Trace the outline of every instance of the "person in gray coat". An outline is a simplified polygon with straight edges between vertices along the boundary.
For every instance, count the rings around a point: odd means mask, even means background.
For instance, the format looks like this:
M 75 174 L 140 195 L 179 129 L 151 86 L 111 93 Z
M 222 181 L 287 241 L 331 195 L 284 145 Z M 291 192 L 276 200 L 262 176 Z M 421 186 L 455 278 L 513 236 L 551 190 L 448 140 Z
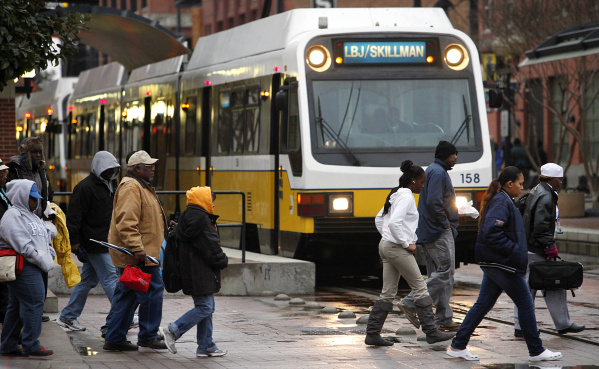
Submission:
M 523 218 L 528 246 L 528 266 L 536 261 L 544 261 L 548 259 L 555 259 L 559 256 L 555 241 L 555 234 L 561 232 L 559 222 L 558 193 L 562 186 L 563 168 L 555 163 L 548 163 L 540 167 L 541 172 L 539 178 L 540 183 L 532 189 L 526 200 Z M 586 326 L 573 323 L 569 315 L 567 304 L 567 290 L 549 290 L 543 291 L 546 304 L 556 328 L 559 334 L 576 333 L 584 330 Z M 523 335 L 516 310 L 514 315 L 515 325 L 515 337 L 523 337 Z M 530 290 L 534 301 L 537 290 Z M 529 267 L 526 273 L 527 282 L 529 277 Z
M 9 290 L 9 301 L 1 334 L 0 354 L 16 356 L 45 356 L 52 355 L 53 351 L 43 347 L 39 341 L 45 297 L 45 291 L 42 273 L 48 273 L 54 266 L 55 251 L 52 246 L 49 232 L 42 220 L 34 212 L 39 208 L 42 197 L 38 192 L 36 184 L 31 180 L 22 179 L 10 181 L 7 185 L 7 195 L 12 205 L 5 213 L 0 223 L 0 248 L 12 249 L 24 257 L 23 268 L 21 274 L 17 275 L 16 280 L 7 282 Z M 21 348 L 19 346 L 19 336 L 22 330 Z

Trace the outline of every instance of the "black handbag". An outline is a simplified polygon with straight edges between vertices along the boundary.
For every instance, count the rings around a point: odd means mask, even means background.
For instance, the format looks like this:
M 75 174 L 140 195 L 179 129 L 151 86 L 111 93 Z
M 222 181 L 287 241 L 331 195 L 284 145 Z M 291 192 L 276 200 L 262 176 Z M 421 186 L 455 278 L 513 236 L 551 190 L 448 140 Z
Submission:
M 573 290 L 578 288 L 582 285 L 583 279 L 583 267 L 581 263 L 577 262 L 568 262 L 560 259 L 560 261 L 538 261 L 530 264 L 529 287 L 534 290 L 558 290 L 560 289 L 571 290 L 573 296 L 575 296 Z

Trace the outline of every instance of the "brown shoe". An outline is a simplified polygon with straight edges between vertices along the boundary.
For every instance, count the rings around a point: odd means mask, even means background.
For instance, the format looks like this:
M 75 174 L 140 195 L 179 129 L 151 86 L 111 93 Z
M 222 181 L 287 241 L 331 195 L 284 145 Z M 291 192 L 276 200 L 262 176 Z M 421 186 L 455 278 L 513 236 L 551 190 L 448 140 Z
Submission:
M 453 321 L 450 321 L 452 322 L 440 326 L 439 329 L 439 330 L 448 331 L 457 331 L 460 327 L 461 324 Z

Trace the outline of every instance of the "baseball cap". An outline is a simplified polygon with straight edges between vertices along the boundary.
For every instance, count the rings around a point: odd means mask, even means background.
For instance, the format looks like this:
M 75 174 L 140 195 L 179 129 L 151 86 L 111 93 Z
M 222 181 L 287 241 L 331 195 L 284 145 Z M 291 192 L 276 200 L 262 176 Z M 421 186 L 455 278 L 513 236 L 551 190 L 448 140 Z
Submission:
M 560 166 L 554 163 L 547 163 L 540 167 L 541 172 L 541 176 L 556 178 L 562 178 L 563 176 L 563 168 Z
M 139 164 L 146 164 L 150 165 L 155 163 L 159 160 L 155 158 L 151 158 L 149 154 L 145 151 L 144 150 L 140 150 L 131 155 L 127 164 L 129 166 L 133 166 Z
M 2 160 L 1 158 L 0 161 L 0 170 L 10 169 L 9 168 L 9 167 L 5 165 L 3 161 Z
M 38 192 L 37 187 L 35 183 L 33 183 L 33 184 L 30 191 L 29 195 L 32 197 L 40 199 L 44 199 L 43 198 Z

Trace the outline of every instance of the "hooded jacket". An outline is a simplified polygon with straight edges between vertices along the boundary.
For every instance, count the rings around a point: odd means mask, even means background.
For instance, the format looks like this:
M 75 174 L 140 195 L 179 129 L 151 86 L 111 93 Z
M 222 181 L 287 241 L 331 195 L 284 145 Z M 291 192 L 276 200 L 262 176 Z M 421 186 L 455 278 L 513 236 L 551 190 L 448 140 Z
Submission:
M 109 249 L 89 240 L 94 239 L 101 241 L 107 241 L 113 209 L 114 192 L 118 184 L 116 180 L 117 171 L 109 182 L 99 176 L 106 170 L 121 167 L 113 155 L 106 151 L 100 151 L 93 157 L 91 173 L 75 186 L 68 208 L 67 223 L 71 245 L 80 244 L 87 253 L 107 253 Z
M 220 271 L 228 265 L 228 258 L 220 246 L 220 240 L 216 225 L 217 216 L 213 214 L 211 191 L 210 187 L 194 187 L 187 192 L 187 208 L 181 215 L 176 230 L 179 248 L 179 257 L 182 288 L 184 294 L 193 296 L 214 294 L 218 292 L 221 286 Z
M 418 209 L 419 215 L 419 225 L 417 231 L 418 243 L 431 243 L 436 241 L 440 236 L 444 230 L 451 226 L 452 231 L 454 238 L 458 236 L 456 228 L 459 222 L 455 191 L 448 173 L 451 168 L 440 159 L 436 158 L 432 164 L 427 167 L 426 172 L 426 180 L 425 185 L 419 197 Z
M 526 235 L 528 242 L 528 251 L 532 252 L 541 256 L 546 257 L 544 249 L 553 247 L 555 244 L 555 233 L 556 225 L 558 196 L 548 183 L 542 182 L 533 188 L 527 198 L 523 218 Z
M 481 221 L 475 247 L 475 256 L 476 260 L 481 267 L 494 267 L 522 275 L 526 272 L 528 260 L 525 231 L 521 215 L 514 203 L 507 193 L 500 191 L 488 202 Z
M 29 205 L 29 194 L 34 183 L 29 180 L 15 180 L 7 183 L 7 195 L 13 206 L 7 210 L 0 222 L 0 248 L 11 248 L 24 257 L 26 261 L 38 267 L 45 272 L 50 271 L 54 265 L 55 252 L 52 246 L 49 232 L 41 219 L 30 210 Z
M 416 234 L 416 230 L 418 226 L 418 211 L 416 205 L 414 196 L 411 190 L 407 188 L 399 188 L 396 192 L 391 195 L 390 200 L 391 206 L 387 214 L 383 215 L 384 206 L 379 212 L 375 219 L 376 226 L 383 239 L 400 245 L 404 248 L 408 248 L 410 244 L 415 244 L 417 240 Z

